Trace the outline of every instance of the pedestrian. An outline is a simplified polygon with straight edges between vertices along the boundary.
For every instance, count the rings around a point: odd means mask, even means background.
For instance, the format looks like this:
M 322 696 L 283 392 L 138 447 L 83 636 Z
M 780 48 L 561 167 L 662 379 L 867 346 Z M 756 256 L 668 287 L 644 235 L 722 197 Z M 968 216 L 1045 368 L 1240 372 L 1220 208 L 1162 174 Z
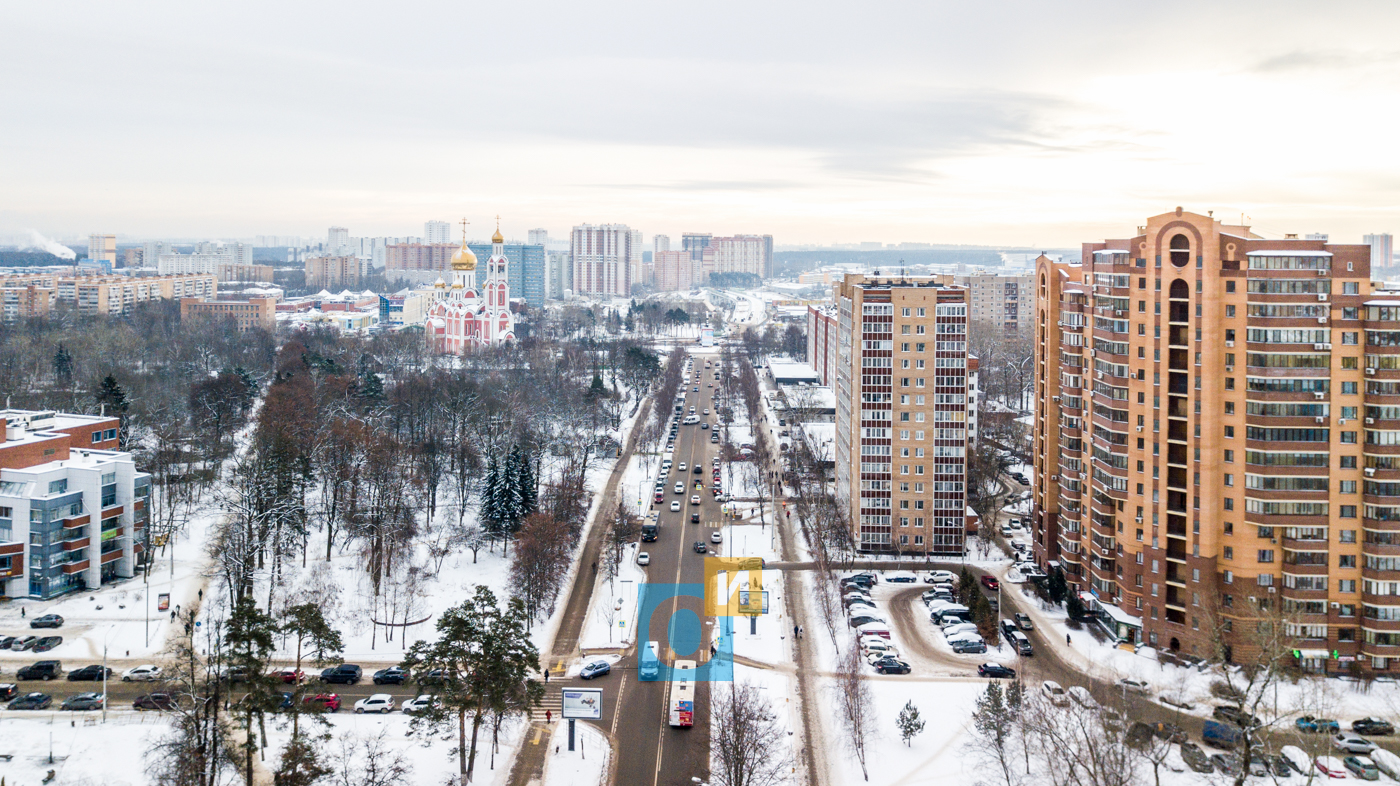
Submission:
M 550 710 L 546 710 L 546 723 L 548 724 L 552 723 L 552 713 Z
M 550 679 L 550 669 L 546 667 L 544 671 L 544 679 L 545 683 L 548 683 Z
M 794 637 L 795 639 L 799 637 L 800 631 L 800 626 L 794 626 Z
M 176 613 L 173 609 L 171 612 L 171 621 L 174 622 L 176 618 Z
M 198 597 L 201 602 L 202 602 L 202 598 L 203 592 L 201 587 L 198 592 Z
M 798 637 L 801 638 L 805 635 L 805 630 L 803 626 L 799 625 L 798 628 Z
M 592 567 L 591 565 L 592 572 L 596 572 L 597 568 L 597 564 L 596 560 L 592 562 Z
M 1066 635 L 1066 639 L 1067 645 L 1072 643 L 1071 635 L 1068 632 Z
M 24 607 L 21 607 L 21 614 L 22 620 L 26 615 L 26 611 Z

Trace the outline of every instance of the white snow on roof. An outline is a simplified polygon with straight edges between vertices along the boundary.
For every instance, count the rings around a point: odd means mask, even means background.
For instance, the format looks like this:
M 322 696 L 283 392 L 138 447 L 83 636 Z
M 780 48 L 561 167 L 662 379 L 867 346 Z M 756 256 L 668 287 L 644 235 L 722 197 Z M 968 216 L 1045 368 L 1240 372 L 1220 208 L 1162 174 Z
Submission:
M 1364 304 L 1368 306 L 1382 306 L 1393 307 L 1400 306 L 1400 300 L 1386 300 L 1367 300 Z
M 1259 250 L 1247 252 L 1247 256 L 1283 256 L 1306 257 L 1329 257 L 1333 256 L 1332 252 L 1309 250 L 1289 250 Z
M 1103 249 L 1092 252 L 1096 255 L 1103 254 L 1107 255 L 1112 254 L 1119 254 L 1126 255 L 1132 253 L 1128 250 L 1124 249 Z

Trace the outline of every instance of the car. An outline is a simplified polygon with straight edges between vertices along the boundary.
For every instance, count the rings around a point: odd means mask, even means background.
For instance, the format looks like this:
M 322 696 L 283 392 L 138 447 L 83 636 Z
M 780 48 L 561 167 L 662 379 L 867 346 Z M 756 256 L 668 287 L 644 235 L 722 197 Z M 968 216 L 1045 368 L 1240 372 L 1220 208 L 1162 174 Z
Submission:
M 338 712 L 341 707 L 341 698 L 336 693 L 318 693 L 314 695 L 305 696 L 302 700 L 303 707 L 309 711 L 318 712 Z
M 354 705 L 355 714 L 362 714 L 368 712 L 377 712 L 386 714 L 394 710 L 395 700 L 390 694 L 374 694 L 358 701 Z
M 1281 778 L 1286 778 L 1291 776 L 1293 772 L 1293 768 L 1289 759 L 1279 754 L 1264 754 L 1263 758 L 1272 772 L 1272 774 Z
M 1211 763 L 1218 771 L 1226 775 L 1233 776 L 1239 774 L 1240 770 L 1240 762 L 1233 754 L 1215 753 L 1210 756 Z
M 670 504 L 670 512 L 680 512 L 681 508 L 681 504 L 680 501 L 673 500 Z
M 696 494 L 691 496 L 690 501 L 690 505 L 701 505 L 701 499 L 700 495 Z
M 39 710 L 44 709 L 50 706 L 52 702 L 52 698 L 46 694 L 35 692 L 26 694 L 12 701 L 8 706 L 8 710 Z
M 693 468 L 693 473 L 691 474 L 699 475 L 703 474 L 703 467 L 697 463 Z
M 718 433 L 712 433 L 710 440 L 712 444 L 717 443 L 720 441 Z
M 676 467 L 677 471 L 682 473 L 686 472 L 687 468 L 687 462 L 680 462 Z
M 109 678 L 114 675 L 114 671 L 109 668 L 104 669 L 101 665 L 94 664 L 80 668 L 67 674 L 67 680 L 72 681 L 95 681 L 102 680 L 105 676 Z
M 291 667 L 274 670 L 269 676 L 274 680 L 279 681 L 285 684 L 300 684 L 306 682 L 306 676 L 304 671 Z
M 32 650 L 35 652 L 47 652 L 57 647 L 62 644 L 63 640 L 62 636 L 45 636 L 38 639 L 34 644 Z
M 1153 729 L 1154 735 L 1158 738 L 1172 743 L 1181 744 L 1186 742 L 1188 737 L 1186 732 L 1174 723 L 1166 722 L 1158 722 Z
M 158 680 L 161 675 L 161 667 L 154 665 L 148 664 L 131 668 L 122 673 L 121 681 L 125 682 L 142 681 L 151 681 Z
M 650 561 L 649 553 L 644 551 L 638 553 L 636 560 L 636 564 L 643 566 L 649 565 Z
M 1013 615 L 1013 618 L 1022 631 L 1029 631 L 1033 630 L 1033 623 L 1027 614 L 1018 612 Z
M 406 683 L 409 677 L 409 673 L 405 669 L 395 666 L 376 671 L 372 676 L 372 680 L 375 685 L 390 684 L 402 685 Z
M 995 576 L 985 575 L 980 578 L 981 584 L 988 589 L 993 590 L 997 590 L 999 586 L 999 583 Z
M 67 711 L 85 711 L 102 709 L 103 703 L 103 697 L 101 693 L 93 692 L 85 692 L 69 697 L 62 702 L 60 709 Z
M 917 581 L 917 577 L 911 573 L 897 573 L 889 576 L 885 579 L 887 583 L 913 583 Z
M 942 583 L 956 584 L 957 580 L 956 574 L 946 570 L 933 570 L 925 577 L 924 582 L 929 584 Z
M 979 638 L 974 639 L 962 639 L 950 642 L 950 646 L 954 653 L 963 654 L 984 654 L 987 650 L 986 643 Z
M 1067 693 L 1063 687 L 1056 681 L 1046 681 L 1042 682 L 1041 690 L 1046 699 L 1056 706 L 1067 706 L 1069 702 L 1069 698 Z
M 705 543 L 701 541 L 695 541 L 692 548 L 695 553 L 703 554 L 708 552 L 708 549 Z
M 177 708 L 178 703 L 174 695 L 166 693 L 153 693 L 137 697 L 133 702 L 133 709 L 138 710 L 172 710 Z
M 1293 772 L 1306 775 L 1313 769 L 1314 765 L 1309 755 L 1300 748 L 1292 745 L 1285 745 L 1280 750 L 1280 756 L 1286 760 Z
M 11 650 L 16 637 L 12 636 L 0 636 L 0 650 Z
M 30 620 L 29 626 L 31 629 L 46 628 L 60 628 L 64 623 L 64 618 L 57 614 L 47 614 Z
M 697 386 L 695 386 L 692 388 L 692 392 L 696 392 L 697 394 L 699 391 L 699 387 Z
M 26 651 L 32 649 L 38 640 L 38 637 L 32 635 L 24 637 L 17 637 L 11 646 L 10 650 L 19 651 Z
M 1214 772 L 1214 766 L 1210 758 L 1196 744 L 1189 742 L 1181 742 L 1180 747 L 1180 754 L 1183 761 L 1195 772 L 1208 774 Z
M 1066 691 L 1070 698 L 1082 707 L 1086 709 L 1097 710 L 1100 706 L 1087 689 L 1081 686 L 1076 685 L 1069 687 Z
M 47 660 L 37 662 L 28 666 L 20 668 L 16 674 L 17 680 L 53 680 L 62 674 L 61 663 L 55 660 Z
M 1363 780 L 1375 781 L 1379 780 L 1379 770 L 1375 764 L 1369 760 L 1363 759 L 1356 756 L 1348 756 L 1343 759 L 1344 767 L 1359 778 Z
M 1159 695 L 1158 700 L 1165 705 L 1192 712 L 1195 708 L 1194 704 L 1182 698 L 1180 694 L 1163 693 Z
M 1014 621 L 1009 619 L 1002 619 L 999 624 L 1000 629 L 1004 636 L 1009 640 L 1012 635 L 1018 630 Z
M 685 489 L 683 482 L 676 482 L 673 488 L 673 493 L 679 495 L 684 494 Z
M 873 623 L 886 624 L 887 620 L 877 614 L 872 610 L 863 610 L 852 611 L 848 623 L 850 627 L 857 628 L 867 624 Z
M 710 542 L 716 544 L 722 543 L 723 538 L 720 531 L 716 530 L 710 533 Z
M 609 674 L 611 670 L 611 664 L 603 660 L 594 660 L 584 665 L 579 674 L 579 677 L 584 680 L 589 680 L 595 677 L 602 676 Z
M 873 664 L 876 671 L 882 674 L 907 674 L 911 672 L 911 668 L 908 663 L 897 658 L 891 656 L 879 659 Z
M 710 428 L 710 424 L 707 422 L 701 422 L 701 429 L 703 430 L 707 430 Z
M 0 700 L 9 700 L 15 698 L 18 694 L 18 686 L 13 683 L 0 683 Z
M 1309 715 L 1305 715 L 1295 719 L 1295 727 L 1300 731 L 1314 733 L 1328 733 L 1335 734 L 1341 731 L 1337 721 L 1333 719 L 1319 718 Z
M 1314 764 L 1318 771 L 1331 778 L 1346 778 L 1346 773 L 1345 764 L 1340 760 L 1331 756 L 1319 756 L 1314 760 Z
M 319 676 L 320 682 L 324 684 L 336 683 L 343 684 L 358 684 L 362 675 L 362 668 L 354 664 L 343 664 L 323 670 Z
M 431 688 L 442 686 L 447 679 L 446 671 L 442 669 L 433 669 L 424 673 L 420 673 L 414 680 L 420 687 Z
M 1354 733 L 1343 732 L 1336 734 L 1332 737 L 1332 747 L 1350 753 L 1369 753 L 1377 748 L 1375 744 Z
M 1005 679 L 1014 679 L 1016 675 L 1015 669 L 998 664 L 989 662 L 978 666 L 977 671 L 979 677 Z
M 1393 725 L 1386 720 L 1374 717 L 1368 717 L 1351 722 L 1351 731 L 1359 734 L 1384 736 L 1392 734 L 1394 730 Z
M 1127 678 L 1121 678 L 1117 684 L 1122 691 L 1135 693 L 1141 695 L 1150 695 L 1150 685 L 1144 681 Z
M 250 674 L 247 668 L 243 666 L 229 666 L 222 667 L 217 671 L 219 680 L 231 683 L 248 682 Z
M 654 496 L 654 504 L 660 504 L 664 502 L 664 491 L 657 491 Z
M 848 615 L 857 616 L 873 616 L 878 618 L 879 614 L 878 608 L 871 604 L 863 603 L 855 603 L 847 606 L 846 611 Z
M 436 700 L 433 695 L 424 694 L 404 701 L 401 707 L 401 711 L 406 714 L 416 714 L 424 711 L 430 708 Z
M 942 632 L 946 638 L 951 639 L 955 637 L 961 638 L 965 633 L 977 633 L 978 627 L 975 623 L 967 622 L 958 622 L 954 621 L 942 626 Z
M 1259 719 L 1237 707 L 1226 705 L 1214 707 L 1212 717 L 1218 720 L 1230 723 L 1242 728 L 1261 726 Z
M 742 570 L 761 570 L 765 568 L 766 562 L 764 558 L 760 557 L 746 557 L 738 559 L 737 569 Z

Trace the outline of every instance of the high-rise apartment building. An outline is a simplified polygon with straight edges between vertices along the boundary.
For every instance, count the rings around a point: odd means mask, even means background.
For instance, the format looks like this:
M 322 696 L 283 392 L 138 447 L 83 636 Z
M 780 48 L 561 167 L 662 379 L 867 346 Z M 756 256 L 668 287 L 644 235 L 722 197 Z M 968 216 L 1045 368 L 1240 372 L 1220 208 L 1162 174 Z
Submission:
M 681 291 L 691 289 L 695 284 L 694 265 L 689 252 L 664 250 L 653 252 L 654 283 L 658 291 Z
M 659 252 L 670 251 L 670 239 L 668 235 L 662 234 L 653 235 L 653 253 Z
M 365 282 L 369 274 L 368 261 L 353 255 L 343 256 L 320 256 L 308 257 L 304 264 L 306 286 L 311 288 L 358 287 Z
M 527 231 L 527 242 L 531 245 L 535 245 L 546 246 L 549 239 L 548 230 L 543 228 L 535 228 Z
M 1032 290 L 1033 275 L 1029 273 L 1018 275 L 1000 275 L 983 271 L 956 276 L 957 284 L 968 289 L 971 297 L 970 314 L 972 322 L 984 322 L 1001 326 L 1006 333 L 1013 333 L 1028 325 L 1031 312 L 1023 310 L 1023 306 L 1031 306 L 1034 298 Z
M 105 262 L 110 267 L 116 267 L 117 257 L 115 235 L 105 234 L 90 234 L 88 248 L 88 259 L 100 263 Z
M 709 247 L 714 249 L 714 271 L 720 273 L 743 273 L 755 275 L 765 278 L 771 278 L 773 265 L 773 240 L 771 235 L 738 235 L 730 237 L 715 237 L 709 239 Z
M 423 241 L 427 244 L 444 244 L 452 242 L 452 226 L 449 222 L 441 221 L 427 221 L 424 225 L 424 232 Z
M 457 250 L 458 246 L 450 241 L 441 243 L 423 244 L 415 243 L 391 244 L 386 247 L 386 275 L 390 277 L 397 271 L 449 271 L 452 254 Z
M 834 288 L 837 325 L 834 391 L 836 400 L 835 485 L 838 499 L 848 508 L 856 546 L 863 551 L 962 555 L 966 526 L 965 473 L 967 382 L 967 291 L 921 277 L 879 278 L 850 273 Z
M 1371 247 L 1302 239 L 1266 240 L 1241 227 L 1177 209 L 1151 218 L 1131 238 L 1086 244 L 1078 261 L 1037 260 L 1034 551 L 1040 562 L 1059 561 L 1071 586 L 1085 595 L 1122 638 L 1199 656 L 1210 655 L 1217 630 L 1238 660 L 1247 660 L 1260 618 L 1283 619 L 1304 670 L 1393 670 L 1400 655 L 1400 381 L 1400 293 L 1372 293 Z
M 574 226 L 571 234 L 571 253 L 574 290 L 580 294 L 594 294 L 627 297 L 631 294 L 633 259 L 640 265 L 641 253 L 640 248 L 633 248 L 633 242 L 641 240 L 639 233 L 622 224 Z
M 1392 267 L 1394 263 L 1393 257 L 1394 251 L 1392 234 L 1387 233 L 1371 234 L 1363 235 L 1362 242 L 1371 248 L 1371 267 L 1373 271 L 1379 271 Z
M 350 247 L 350 238 L 348 228 L 340 227 L 330 227 L 328 231 L 328 239 L 326 249 L 333 254 L 340 252 L 342 253 Z

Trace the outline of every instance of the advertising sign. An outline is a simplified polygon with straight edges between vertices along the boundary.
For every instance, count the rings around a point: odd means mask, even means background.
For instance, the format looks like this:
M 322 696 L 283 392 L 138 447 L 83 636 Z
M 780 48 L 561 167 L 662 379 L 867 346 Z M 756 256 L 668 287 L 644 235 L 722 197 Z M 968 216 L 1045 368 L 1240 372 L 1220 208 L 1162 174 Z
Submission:
M 160 593 L 158 596 L 158 610 L 162 612 L 169 610 L 170 602 L 170 593 Z
M 566 719 L 585 719 L 596 720 L 601 718 L 602 690 L 589 688 L 567 688 L 562 691 L 562 717 Z

